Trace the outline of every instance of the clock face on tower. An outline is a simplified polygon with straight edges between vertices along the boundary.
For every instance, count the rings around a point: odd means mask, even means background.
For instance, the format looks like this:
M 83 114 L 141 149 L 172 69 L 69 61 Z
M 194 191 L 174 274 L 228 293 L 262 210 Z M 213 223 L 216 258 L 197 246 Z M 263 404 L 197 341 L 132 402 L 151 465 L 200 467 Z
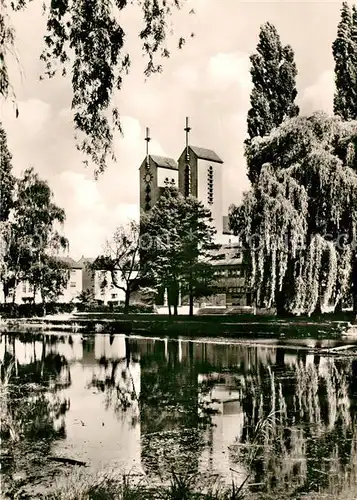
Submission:
M 146 173 L 145 177 L 144 178 L 146 183 L 150 183 L 153 177 L 151 173 Z

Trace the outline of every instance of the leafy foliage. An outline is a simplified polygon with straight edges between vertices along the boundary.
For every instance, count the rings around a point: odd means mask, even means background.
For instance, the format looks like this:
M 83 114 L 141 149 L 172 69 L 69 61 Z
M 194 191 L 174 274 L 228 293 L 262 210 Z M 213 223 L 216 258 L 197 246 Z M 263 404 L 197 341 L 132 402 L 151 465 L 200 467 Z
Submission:
M 295 80 L 297 72 L 295 63 L 293 50 L 289 45 L 283 46 L 276 28 L 269 21 L 261 27 L 256 53 L 250 56 L 253 87 L 250 98 L 251 107 L 248 112 L 247 122 L 248 126 L 248 132 L 250 139 L 258 136 L 262 137 L 270 133 L 272 129 L 278 126 L 287 118 L 296 116 L 300 110 L 294 102 L 297 95 Z M 252 182 L 256 179 L 257 173 L 249 167 L 249 177 Z M 248 146 L 251 140 L 247 139 Z
M 11 165 L 12 156 L 7 146 L 7 141 L 6 134 L 0 121 L 0 222 L 7 221 L 12 205 L 13 192 L 15 180 L 12 174 L 12 163 Z
M 122 290 L 125 294 L 125 302 L 124 313 L 128 312 L 130 297 L 134 289 L 138 286 L 138 282 L 143 278 L 142 271 L 138 264 L 139 256 L 140 234 L 138 224 L 133 221 L 124 226 L 121 226 L 117 228 L 111 241 L 107 241 L 104 255 L 98 256 L 92 265 L 92 269 L 102 271 L 104 275 L 103 278 L 102 287 L 107 286 L 105 272 L 109 272 L 111 277 L 111 282 L 114 287 Z
M 45 254 L 41 254 L 37 262 L 34 262 L 29 271 L 27 277 L 28 282 L 32 285 L 34 289 L 39 288 L 42 296 L 42 300 L 46 302 L 55 302 L 61 294 L 66 286 L 69 278 L 69 266 L 62 260 Z
M 335 76 L 336 90 L 334 98 L 334 113 L 346 120 L 357 119 L 357 10 L 356 6 L 350 7 L 347 2 L 343 2 L 341 12 L 341 19 L 338 26 L 337 36 L 333 44 L 333 54 L 335 62 Z
M 247 193 L 241 206 L 230 208 L 231 227 L 240 235 L 250 256 L 253 286 L 256 290 L 258 303 L 277 304 L 279 295 L 283 295 L 285 307 L 291 311 L 312 313 L 319 304 L 322 295 L 324 306 L 332 301 L 335 305 L 342 297 L 351 292 L 351 271 L 354 259 L 357 230 L 357 167 L 356 158 L 357 122 L 343 122 L 338 118 L 330 118 L 320 112 L 312 116 L 287 120 L 267 137 L 255 139 L 247 150 L 248 161 L 260 172 L 259 179 L 251 191 Z
M 8 72 L 7 59 L 7 54 L 13 54 L 14 38 L 14 30 L 10 22 L 7 9 L 7 0 L 0 0 L 0 94 L 6 98 L 8 97 L 10 92 L 13 94 Z
M 64 265 L 55 259 L 59 251 L 67 247 L 67 241 L 56 228 L 56 224 L 62 224 L 65 219 L 64 210 L 58 207 L 53 201 L 53 195 L 47 182 L 40 178 L 33 168 L 28 168 L 17 182 L 13 208 L 9 230 L 5 237 L 7 250 L 4 258 L 7 272 L 5 280 L 10 288 L 14 289 L 13 300 L 15 300 L 15 292 L 17 284 L 22 280 L 28 280 L 34 288 L 39 290 L 43 300 L 48 296 L 52 300 L 57 296 L 68 278 L 68 273 L 64 270 Z
M 212 220 L 210 211 L 204 207 L 202 203 L 193 197 L 184 197 L 174 188 L 166 188 L 156 204 L 148 215 L 142 219 L 142 234 L 148 237 L 148 244 L 143 245 L 142 252 L 144 265 L 149 269 L 157 285 L 173 291 L 173 305 L 177 305 L 178 292 L 180 284 L 183 290 L 187 292 L 190 298 L 190 311 L 192 314 L 193 298 L 207 292 L 207 288 L 214 279 L 214 271 L 209 261 L 209 251 L 216 247 L 213 242 L 215 231 L 211 224 Z
M 123 79 L 130 69 L 130 56 L 125 50 L 126 34 L 120 22 L 122 11 L 135 4 L 142 10 L 144 26 L 139 35 L 144 53 L 148 59 L 145 71 L 146 76 L 162 71 L 162 64 L 157 58 L 167 58 L 170 54 L 167 44 L 167 35 L 171 28 L 168 22 L 173 11 L 180 8 L 185 0 L 52 0 L 48 5 L 44 3 L 44 13 L 47 17 L 47 31 L 44 37 L 46 47 L 41 56 L 45 66 L 45 74 L 52 79 L 59 71 L 65 77 L 70 67 L 73 91 L 72 106 L 74 113 L 74 124 L 81 137 L 77 137 L 78 149 L 90 157 L 95 167 L 96 175 L 104 171 L 108 157 L 114 158 L 112 143 L 114 130 L 121 130 L 119 109 L 112 104 L 113 93 L 122 88 Z M 14 31 L 9 26 L 8 11 L 25 8 L 30 0 L 19 0 L 15 1 L 1 0 L 0 27 L 0 68 L 0 95 L 7 97 L 10 84 L 6 64 L 6 57 L 12 50 L 14 42 Z M 178 46 L 182 47 L 185 40 L 181 37 Z

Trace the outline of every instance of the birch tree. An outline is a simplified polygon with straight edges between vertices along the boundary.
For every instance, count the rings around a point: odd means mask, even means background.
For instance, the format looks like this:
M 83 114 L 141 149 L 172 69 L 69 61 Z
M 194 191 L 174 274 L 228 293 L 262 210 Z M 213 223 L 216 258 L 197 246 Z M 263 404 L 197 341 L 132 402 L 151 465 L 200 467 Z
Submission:
M 55 291 L 58 287 L 57 277 L 61 284 L 64 278 L 57 271 L 57 266 L 53 267 L 52 258 L 59 254 L 63 249 L 67 248 L 68 243 L 65 237 L 60 233 L 59 228 L 65 221 L 65 211 L 54 203 L 53 194 L 47 182 L 40 178 L 33 168 L 27 168 L 17 182 L 11 226 L 11 236 L 9 252 L 9 266 L 12 272 L 14 293 L 13 300 L 15 302 L 15 293 L 17 284 L 23 280 L 27 280 L 40 294 L 44 310 L 48 296 L 53 294 L 49 292 L 49 284 L 51 280 Z
M 110 272 L 111 283 L 114 287 L 124 292 L 125 298 L 124 313 L 128 313 L 132 292 L 138 287 L 138 283 L 142 280 L 143 276 L 142 270 L 139 265 L 140 235 L 139 226 L 134 220 L 126 225 L 119 226 L 116 230 L 112 238 L 106 242 L 103 255 L 98 256 L 91 267 L 94 271 L 98 270 L 104 272 L 102 283 L 102 287 L 109 286 L 105 277 L 106 272 Z

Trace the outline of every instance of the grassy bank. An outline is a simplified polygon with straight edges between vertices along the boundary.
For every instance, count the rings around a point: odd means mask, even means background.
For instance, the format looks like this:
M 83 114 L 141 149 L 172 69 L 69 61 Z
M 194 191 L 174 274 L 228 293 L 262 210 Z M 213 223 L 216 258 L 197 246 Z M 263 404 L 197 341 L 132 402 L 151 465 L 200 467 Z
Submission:
M 231 486 L 220 485 L 217 480 L 209 481 L 198 480 L 194 477 L 185 477 L 172 474 L 169 484 L 158 486 L 151 486 L 145 481 L 133 481 L 130 476 L 123 476 L 117 477 L 104 474 L 91 474 L 77 470 L 56 480 L 50 490 L 36 497 L 42 500 L 356 500 L 356 489 L 350 486 L 329 492 L 316 492 L 291 496 L 284 492 L 280 491 L 272 493 L 265 492 L 257 493 L 250 491 L 246 484 L 239 486 L 233 482 Z
M 342 328 L 354 320 L 352 313 L 345 312 L 338 314 L 325 314 L 309 317 L 305 316 L 297 317 L 279 318 L 275 316 L 263 316 L 248 314 L 236 315 L 178 316 L 172 316 L 152 314 L 139 314 L 125 315 L 117 313 L 86 313 L 74 314 L 66 318 L 53 316 L 49 318 L 8 319 L 2 323 L 1 331 L 56 330 L 84 331 L 88 333 L 100 332 L 105 333 L 119 333 L 174 337 L 178 336 L 239 337 L 277 338 L 281 337 L 300 338 L 320 338 L 328 336 L 338 337 Z

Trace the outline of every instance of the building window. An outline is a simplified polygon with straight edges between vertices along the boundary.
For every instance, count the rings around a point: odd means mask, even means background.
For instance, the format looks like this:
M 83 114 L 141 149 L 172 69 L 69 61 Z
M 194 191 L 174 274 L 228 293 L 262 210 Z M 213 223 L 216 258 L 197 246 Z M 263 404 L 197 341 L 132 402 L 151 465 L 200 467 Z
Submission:
M 117 294 L 116 293 L 112 293 L 114 294 L 111 294 L 111 298 L 113 299 L 117 298 Z
M 26 283 L 23 283 L 22 289 L 23 293 L 26 293 L 27 291 L 27 287 Z
M 184 185 L 184 192 L 186 197 L 190 195 L 190 166 L 188 165 L 187 164 L 185 168 Z
M 76 287 L 76 282 L 70 282 L 70 287 L 73 287 L 71 288 Z
M 230 269 L 229 272 L 229 276 L 232 277 L 240 277 L 241 275 L 242 274 L 240 269 Z
M 244 287 L 229 287 L 228 289 L 228 293 L 240 296 L 242 296 L 242 295 L 245 291 Z
M 213 203 L 213 168 L 214 167 L 210 166 L 208 168 L 208 176 L 207 180 L 208 184 L 207 188 L 208 190 L 208 197 L 207 195 L 208 200 L 208 204 L 212 205 Z

